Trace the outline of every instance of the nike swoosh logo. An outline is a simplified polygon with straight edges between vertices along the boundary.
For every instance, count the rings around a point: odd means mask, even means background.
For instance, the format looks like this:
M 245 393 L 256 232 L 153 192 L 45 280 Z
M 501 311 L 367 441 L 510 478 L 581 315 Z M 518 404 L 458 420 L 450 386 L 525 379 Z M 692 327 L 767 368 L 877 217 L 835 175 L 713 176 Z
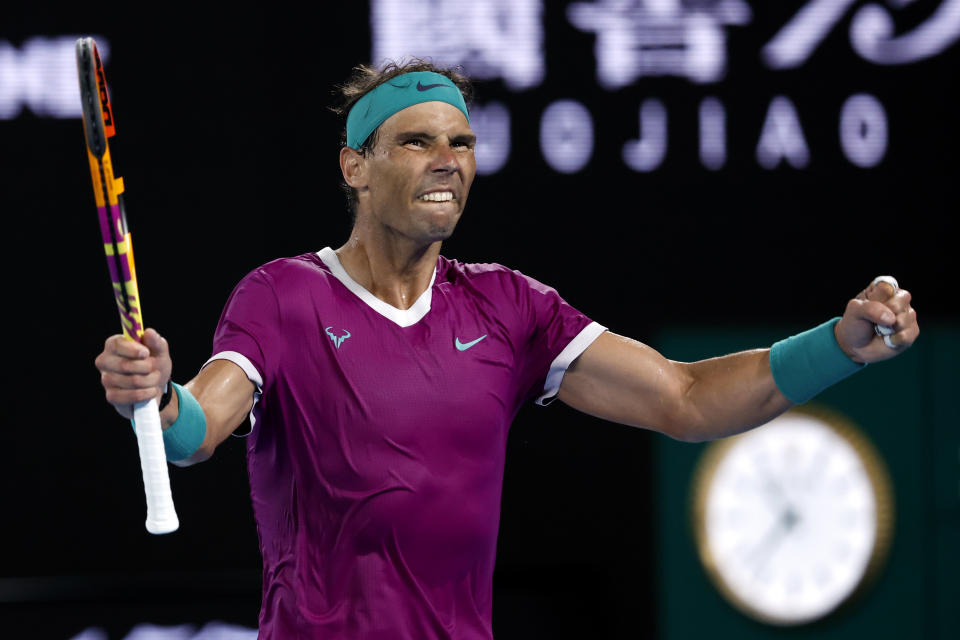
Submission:
M 419 80 L 416 86 L 417 90 L 422 92 L 430 90 L 434 88 L 448 86 L 444 83 L 437 83 L 435 84 L 423 85 Z
M 482 340 L 488 336 L 485 333 L 484 335 L 474 340 L 467 343 L 461 343 L 458 337 L 455 340 L 455 346 L 458 351 L 464 351 L 471 348 Z

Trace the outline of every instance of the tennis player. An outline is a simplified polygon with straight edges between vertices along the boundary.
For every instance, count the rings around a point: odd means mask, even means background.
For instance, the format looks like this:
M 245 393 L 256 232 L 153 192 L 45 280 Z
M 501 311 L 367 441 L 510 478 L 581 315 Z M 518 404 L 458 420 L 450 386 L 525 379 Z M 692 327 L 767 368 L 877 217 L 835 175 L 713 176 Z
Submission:
M 249 415 L 253 429 L 247 441 L 251 493 L 264 562 L 260 638 L 391 639 L 491 639 L 492 585 L 507 433 L 519 406 L 532 399 L 543 405 L 556 398 L 583 412 L 691 442 L 721 438 L 764 423 L 869 363 L 891 358 L 913 344 L 919 331 L 909 292 L 880 277 L 849 302 L 842 316 L 770 347 L 694 363 L 673 362 L 639 342 L 613 334 L 564 301 L 554 289 L 498 264 L 463 264 L 440 255 L 441 243 L 452 234 L 465 206 L 476 169 L 467 80 L 455 72 L 419 62 L 377 70 L 361 67 L 343 88 L 347 133 L 338 158 L 356 222 L 344 246 L 273 261 L 246 275 L 229 298 L 214 336 L 214 355 L 194 378 L 182 386 L 170 382 L 171 362 L 167 342 L 150 328 L 140 344 L 113 335 L 96 361 L 108 401 L 129 418 L 133 403 L 161 395 L 166 454 L 174 464 L 189 465 L 206 459 Z M 890 327 L 885 338 L 875 332 L 875 324 Z

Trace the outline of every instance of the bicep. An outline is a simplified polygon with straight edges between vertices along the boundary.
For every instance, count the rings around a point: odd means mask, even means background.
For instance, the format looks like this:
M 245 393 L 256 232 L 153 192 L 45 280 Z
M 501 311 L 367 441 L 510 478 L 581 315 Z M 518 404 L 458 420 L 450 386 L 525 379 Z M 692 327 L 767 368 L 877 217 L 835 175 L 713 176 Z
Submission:
M 239 365 L 227 360 L 215 360 L 206 366 L 189 382 L 185 386 L 201 405 L 207 424 L 207 431 L 199 452 L 196 462 L 210 456 L 215 448 L 221 443 L 241 424 L 252 408 L 256 388 Z
M 600 336 L 577 358 L 564 375 L 557 397 L 567 405 L 594 416 L 623 424 L 651 429 L 676 437 L 674 425 L 681 421 L 684 408 L 683 399 L 693 382 L 688 369 L 683 364 L 668 360 L 652 348 L 639 342 L 607 331 Z

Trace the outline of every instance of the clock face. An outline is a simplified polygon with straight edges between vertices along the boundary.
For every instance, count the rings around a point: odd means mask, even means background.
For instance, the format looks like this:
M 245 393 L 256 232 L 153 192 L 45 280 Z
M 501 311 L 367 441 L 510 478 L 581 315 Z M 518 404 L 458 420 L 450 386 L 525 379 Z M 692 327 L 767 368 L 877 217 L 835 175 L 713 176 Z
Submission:
M 737 607 L 757 619 L 780 625 L 804 624 L 825 616 L 849 598 L 881 562 L 888 546 L 892 519 L 889 483 L 879 457 L 855 428 L 834 416 L 794 410 L 757 429 L 711 445 L 702 461 L 695 484 L 694 523 L 700 557 L 719 590 Z

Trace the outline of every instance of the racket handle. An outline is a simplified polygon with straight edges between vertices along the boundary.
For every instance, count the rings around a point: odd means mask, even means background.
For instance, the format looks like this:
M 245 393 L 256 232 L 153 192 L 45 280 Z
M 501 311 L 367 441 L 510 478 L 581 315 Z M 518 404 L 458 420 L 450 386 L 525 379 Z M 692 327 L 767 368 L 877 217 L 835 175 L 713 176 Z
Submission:
M 156 398 L 134 405 L 134 420 L 143 477 L 147 509 L 146 529 L 153 534 L 163 534 L 172 532 L 178 529 L 179 523 L 172 498 L 158 406 Z

